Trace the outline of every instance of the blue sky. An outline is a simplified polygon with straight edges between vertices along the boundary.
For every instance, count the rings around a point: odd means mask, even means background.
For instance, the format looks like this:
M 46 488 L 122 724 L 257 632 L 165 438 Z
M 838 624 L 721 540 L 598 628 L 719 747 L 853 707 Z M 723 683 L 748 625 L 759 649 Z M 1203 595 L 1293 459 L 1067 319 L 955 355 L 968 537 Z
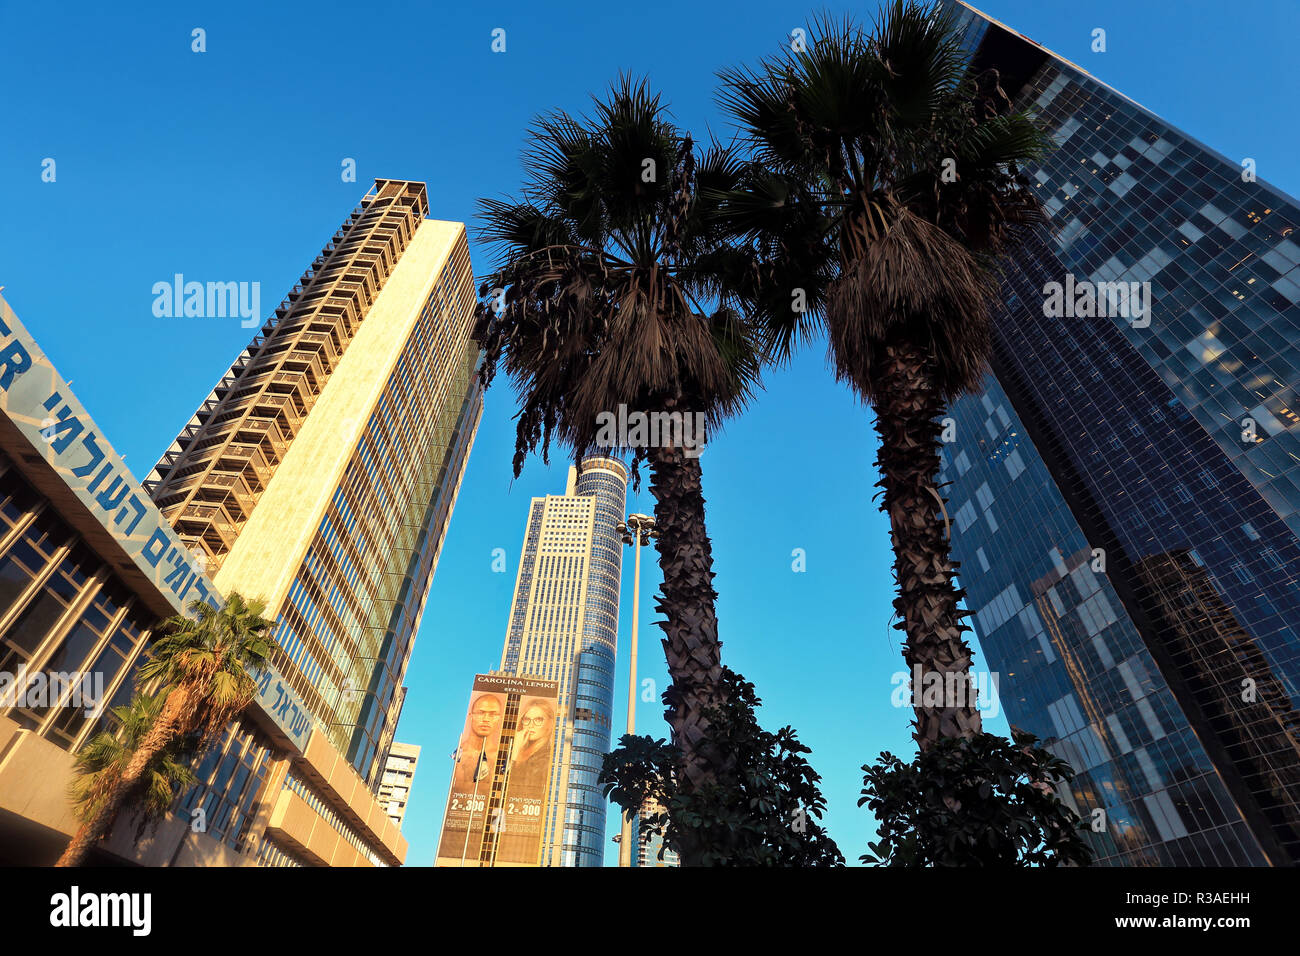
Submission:
M 714 70 L 771 52 L 809 18 L 798 5 L 760 0 L 713 2 L 434 5 L 427 3 L 217 4 L 37 5 L 0 2 L 0 212 L 0 280 L 5 296 L 139 477 L 143 477 L 250 336 L 237 319 L 156 319 L 151 287 L 179 272 L 198 280 L 261 282 L 263 315 L 273 309 L 376 176 L 427 181 L 435 218 L 470 221 L 475 199 L 516 190 L 524 128 L 535 113 L 558 107 L 578 111 L 620 71 L 647 75 L 685 128 L 730 135 L 713 101 Z M 774 375 L 750 412 L 709 445 L 703 460 L 725 661 L 757 684 L 765 726 L 795 725 L 823 776 L 831 831 L 852 863 L 874 831 L 870 814 L 856 807 L 863 765 L 883 749 L 910 754 L 909 710 L 892 707 L 890 677 L 902 669 L 897 633 L 890 629 L 892 589 L 887 525 L 872 501 L 874 442 L 869 413 L 826 373 L 822 347 L 812 347 Z M 978 6 L 1231 157 L 1254 157 L 1260 176 L 1292 194 L 1300 192 L 1300 136 L 1293 121 L 1298 89 L 1285 39 L 1298 34 L 1300 9 L 1293 1 L 1132 0 L 986 0 Z M 511 481 L 514 398 L 504 387 L 491 391 L 408 675 L 409 695 L 398 738 L 425 747 L 406 823 L 411 865 L 431 863 L 454 749 L 474 672 L 497 666 L 529 498 L 564 490 L 563 464 L 531 460 L 520 480 Z M 659 570 L 647 551 L 642 588 L 642 674 L 667 685 L 652 603 Z M 658 701 L 638 704 L 638 731 L 667 736 Z M 1089 51 L 1095 27 L 1107 30 L 1107 53 Z M 631 569 L 628 562 L 622 636 L 630 625 Z M 492 573 L 492 550 L 509 555 L 508 574 Z M 356 159 L 357 183 L 340 181 L 343 159 Z M 207 53 L 190 51 L 194 27 L 206 30 Z M 492 30 L 506 29 L 506 53 L 491 52 Z M 872 16 L 875 2 L 829 10 Z M 42 160 L 55 159 L 56 181 L 41 182 Z M 624 714 L 625 670 L 620 676 L 614 714 Z M 793 549 L 806 551 L 807 571 L 792 571 Z M 489 260 L 475 242 L 471 254 L 480 272 Z M 628 510 L 652 510 L 644 492 Z

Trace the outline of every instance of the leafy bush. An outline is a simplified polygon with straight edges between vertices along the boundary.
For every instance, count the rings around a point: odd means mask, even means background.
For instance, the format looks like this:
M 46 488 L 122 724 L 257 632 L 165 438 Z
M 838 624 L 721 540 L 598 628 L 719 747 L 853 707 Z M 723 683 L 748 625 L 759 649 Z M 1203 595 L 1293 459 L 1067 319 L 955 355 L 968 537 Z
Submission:
M 1075 773 L 1066 762 L 1033 745 L 1038 741 L 1031 733 L 1014 733 L 1015 743 L 985 732 L 971 739 L 944 739 L 907 764 L 885 751 L 874 766 L 864 766 L 864 786 L 859 805 L 867 804 L 880 822 L 877 842 L 868 844 L 872 852 L 861 857 L 862 862 L 875 865 L 909 867 L 942 866 L 987 867 L 1089 865 L 1093 856 L 1080 834 L 1085 824 L 1056 795 L 1054 783 L 1071 780 Z
M 656 799 L 667 812 L 642 816 L 642 826 L 663 835 L 666 846 L 677 851 L 684 834 L 703 849 L 699 859 L 682 861 L 684 865 L 723 866 L 844 866 L 844 858 L 819 821 L 826 803 L 817 785 L 821 778 L 803 757 L 811 751 L 799 742 L 795 731 L 788 726 L 773 734 L 761 729 L 754 712 L 761 702 L 750 683 L 724 666 L 722 684 L 725 705 L 707 711 L 712 739 L 720 751 L 733 757 L 727 777 L 692 794 L 679 793 L 674 782 L 679 750 L 667 741 L 625 734 L 614 751 L 606 756 L 600 780 L 608 796 L 625 811 L 640 812 L 648 797 Z

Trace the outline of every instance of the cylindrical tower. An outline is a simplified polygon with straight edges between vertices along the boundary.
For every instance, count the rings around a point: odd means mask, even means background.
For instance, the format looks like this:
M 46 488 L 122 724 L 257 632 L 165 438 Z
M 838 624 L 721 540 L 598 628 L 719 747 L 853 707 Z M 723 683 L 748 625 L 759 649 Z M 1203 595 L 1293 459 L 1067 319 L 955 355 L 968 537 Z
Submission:
M 609 751 L 611 742 L 622 547 L 617 525 L 624 519 L 628 473 L 621 461 L 601 456 L 584 459 L 575 489 L 579 497 L 595 497 L 595 511 L 581 641 L 576 666 L 575 705 L 562 866 L 601 866 L 604 860 L 607 803 L 597 782 L 604 755 Z

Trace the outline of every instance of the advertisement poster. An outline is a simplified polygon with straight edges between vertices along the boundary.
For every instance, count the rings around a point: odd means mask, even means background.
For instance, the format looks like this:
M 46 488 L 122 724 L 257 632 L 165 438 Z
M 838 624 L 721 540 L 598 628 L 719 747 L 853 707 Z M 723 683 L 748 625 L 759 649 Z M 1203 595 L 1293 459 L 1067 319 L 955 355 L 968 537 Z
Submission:
M 435 863 L 440 866 L 538 866 L 549 782 L 554 764 L 558 683 L 537 678 L 476 674 L 466 717 L 454 757 L 453 774 Z

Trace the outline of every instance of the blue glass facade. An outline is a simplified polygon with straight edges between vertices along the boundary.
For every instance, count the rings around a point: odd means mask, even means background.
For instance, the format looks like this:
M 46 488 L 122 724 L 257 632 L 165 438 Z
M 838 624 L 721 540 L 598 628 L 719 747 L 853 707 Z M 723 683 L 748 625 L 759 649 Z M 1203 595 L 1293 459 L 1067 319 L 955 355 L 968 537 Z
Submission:
M 241 852 L 249 848 L 254 837 L 249 828 L 258 810 L 273 759 L 271 749 L 239 721 L 228 726 L 220 738 L 207 752 L 195 770 L 197 781 L 180 799 L 176 808 L 193 822 L 200 820 L 208 835 Z
M 595 514 L 581 644 L 577 658 L 572 746 L 561 866 L 599 866 L 603 864 L 607 802 L 597 782 L 605 753 L 610 751 L 613 709 L 619 590 L 621 571 L 622 545 L 616 526 L 623 520 L 626 497 L 626 477 L 603 469 L 587 469 L 578 476 L 577 495 L 595 497 Z
M 670 848 L 665 847 L 663 833 L 645 824 L 646 815 L 657 815 L 663 812 L 661 804 L 652 799 L 645 804 L 642 812 L 634 816 L 631 831 L 631 836 L 634 842 L 634 849 L 631 855 L 631 865 L 635 867 L 652 868 L 671 868 L 680 866 L 680 859 L 677 853 Z
M 951 409 L 956 438 L 941 456 L 954 520 L 954 544 L 987 668 L 999 673 L 1002 701 L 1011 724 L 1036 733 L 1081 772 L 1065 798 L 1097 826 L 1091 838 L 1102 863 L 1170 865 L 1300 863 L 1300 593 L 1300 456 L 1300 418 L 1292 412 L 1300 362 L 1300 250 L 1293 233 L 1300 214 L 1294 202 L 1078 69 L 964 7 L 955 3 L 976 70 L 995 67 L 1016 105 L 1034 110 L 1059 148 L 1025 173 L 1036 183 L 1053 222 L 1006 269 L 995 325 L 993 373 L 981 395 L 960 400 Z M 1148 283 L 1150 309 L 1144 314 L 1046 316 L 1047 284 L 1066 283 Z
M 1092 570 L 1098 557 L 998 381 L 990 375 L 980 399 L 959 401 L 952 410 L 958 440 L 944 450 L 941 480 L 951 483 L 948 509 L 953 518 L 954 553 L 959 562 L 985 667 L 998 674 L 999 700 L 1012 726 L 1034 733 L 1079 773 L 1062 798 L 1088 822 L 1099 821 L 1103 829 L 1088 835 L 1099 862 L 1120 865 L 1262 864 L 1263 854 L 1117 592 L 1112 564 L 1105 573 Z

